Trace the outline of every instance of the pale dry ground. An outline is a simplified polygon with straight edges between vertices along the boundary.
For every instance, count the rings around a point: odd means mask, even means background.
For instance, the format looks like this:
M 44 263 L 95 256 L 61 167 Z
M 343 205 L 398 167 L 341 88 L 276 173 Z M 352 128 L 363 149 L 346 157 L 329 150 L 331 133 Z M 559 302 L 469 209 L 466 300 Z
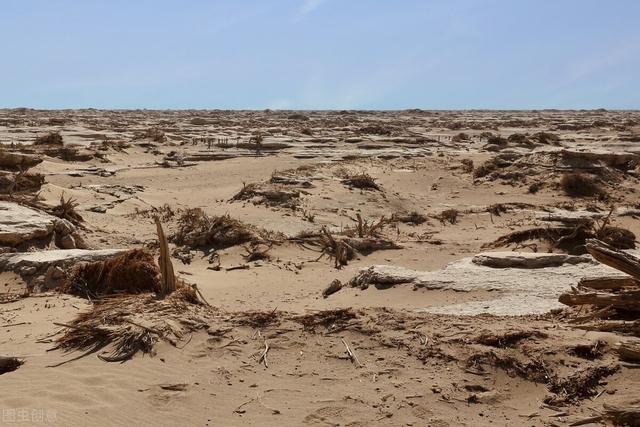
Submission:
M 363 319 L 375 318 L 382 307 L 391 310 L 387 321 L 375 320 L 376 333 L 348 330 L 341 334 L 307 333 L 290 320 L 258 329 L 271 343 L 268 369 L 256 361 L 263 344 L 254 327 L 215 323 L 211 329 L 232 328 L 221 341 L 199 332 L 179 349 L 161 342 L 154 357 L 140 355 L 124 363 L 104 363 L 93 355 L 58 367 L 46 367 L 72 357 L 59 351 L 46 351 L 54 345 L 45 338 L 57 329 L 52 322 L 68 322 L 90 305 L 83 299 L 64 295 L 28 298 L 0 306 L 0 325 L 0 342 L 1 354 L 25 357 L 26 363 L 17 371 L 0 376 L 0 409 L 44 408 L 58 425 L 437 425 L 559 425 L 590 415 L 605 402 L 623 401 L 638 394 L 640 379 L 637 370 L 622 368 L 598 388 L 599 397 L 555 410 L 544 405 L 547 386 L 511 376 L 496 367 L 481 376 L 464 367 L 466 358 L 483 349 L 469 342 L 482 330 L 537 329 L 549 336 L 528 340 L 516 350 L 541 352 L 560 365 L 587 366 L 589 362 L 565 354 L 568 347 L 600 338 L 613 343 L 613 335 L 577 332 L 555 318 L 452 317 L 414 314 L 416 309 L 491 298 L 486 291 L 415 290 L 403 285 L 384 290 L 347 288 L 325 299 L 320 292 L 334 279 L 349 280 L 360 268 L 375 264 L 391 264 L 419 270 L 436 270 L 451 262 L 480 252 L 482 245 L 512 231 L 536 224 L 535 211 L 571 200 L 552 186 L 530 195 L 525 187 L 498 182 L 474 183 L 472 175 L 461 169 L 461 159 L 472 159 L 476 165 L 491 157 L 480 139 L 462 145 L 449 140 L 461 130 L 478 136 L 482 130 L 469 131 L 464 123 L 494 123 L 502 134 L 553 129 L 559 124 L 585 121 L 585 112 L 520 113 L 480 112 L 451 113 L 425 118 L 416 112 L 361 114 L 361 124 L 324 122 L 328 116 L 309 113 L 310 123 L 249 113 L 211 113 L 206 125 L 191 126 L 189 120 L 209 113 L 99 112 L 31 113 L 30 119 L 6 110 L 0 132 L 1 143 L 26 142 L 42 131 L 60 128 L 66 143 L 86 144 L 106 137 L 131 142 L 132 131 L 155 126 L 164 128 L 170 140 L 150 150 L 133 143 L 125 152 L 107 151 L 107 161 L 67 162 L 52 157 L 33 169 L 47 175 L 41 196 L 54 205 L 62 192 L 77 199 L 87 224 L 86 239 L 93 248 L 137 247 L 156 242 L 153 219 L 134 212 L 168 204 L 174 209 L 199 207 L 213 215 L 229 214 L 248 223 L 290 236 L 325 225 L 335 229 L 351 225 L 356 212 L 369 219 L 413 210 L 430 216 L 428 222 L 418 226 L 400 224 L 385 233 L 405 248 L 360 256 L 338 271 L 328 259 L 290 242 L 272 248 L 270 261 L 254 262 L 247 270 L 223 270 L 243 263 L 241 245 L 219 251 L 222 271 L 213 271 L 204 253 L 198 250 L 189 266 L 174 259 L 175 269 L 183 279 L 197 284 L 210 304 L 228 312 L 279 310 L 292 313 L 351 307 L 363 310 Z M 271 133 L 264 141 L 286 143 L 293 146 L 273 155 L 237 157 L 218 161 L 200 161 L 191 166 L 164 168 L 155 163 L 172 150 L 187 154 L 207 151 L 203 146 L 177 145 L 193 136 L 246 137 L 256 129 Z M 318 179 L 303 197 L 303 210 L 316 214 L 313 224 L 303 218 L 303 211 L 228 200 L 247 183 L 267 181 L 274 172 L 307 166 Z M 606 126 L 597 128 L 556 130 L 569 146 L 638 150 L 637 143 L 618 141 L 619 130 Z M 346 143 L 357 128 L 373 120 L 397 128 L 398 137 L 412 138 L 417 135 L 436 139 L 416 146 L 377 135 Z M 343 169 L 370 173 L 382 187 L 382 192 L 348 189 L 336 176 Z M 91 188 L 90 185 L 140 186 L 128 200 L 120 200 Z M 614 192 L 623 205 L 631 206 L 638 202 L 634 181 L 619 186 Z M 493 216 L 485 209 L 495 203 L 525 203 L 533 206 Z M 16 275 L 1 272 L 0 292 L 14 292 L 23 285 Z M 341 336 L 351 343 L 364 366 L 358 369 L 345 359 Z M 118 171 L 114 176 L 68 175 L 91 165 Z M 457 224 L 443 224 L 433 216 L 450 207 L 461 211 Z M 602 113 L 600 117 L 617 123 L 638 118 L 636 113 Z M 427 338 L 438 350 L 422 358 L 416 334 Z M 627 215 L 615 220 L 640 236 L 640 221 Z M 312 126 L 314 136 L 328 141 L 314 142 L 298 130 Z M 65 125 L 48 125 L 48 116 L 69 119 Z M 97 205 L 109 206 L 105 214 L 86 210 Z M 462 129 L 446 129 L 447 122 L 462 122 Z M 178 390 L 166 390 L 160 385 L 177 385 Z M 480 402 L 467 401 L 475 393 L 480 396 Z M 478 385 L 489 391 L 478 393 Z

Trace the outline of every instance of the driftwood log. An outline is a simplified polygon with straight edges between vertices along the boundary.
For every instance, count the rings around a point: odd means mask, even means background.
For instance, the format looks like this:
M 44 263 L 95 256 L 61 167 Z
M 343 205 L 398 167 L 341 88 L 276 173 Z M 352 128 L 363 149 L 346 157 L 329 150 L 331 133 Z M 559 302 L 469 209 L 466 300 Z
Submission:
M 616 349 L 621 360 L 624 360 L 629 362 L 640 363 L 640 340 L 621 341 Z
M 608 290 L 619 289 L 629 287 L 638 286 L 639 282 L 635 279 L 631 277 L 607 276 L 592 278 L 584 278 L 580 280 L 579 285 L 585 287 L 597 290 Z
M 609 307 L 632 311 L 636 311 L 640 312 L 640 290 L 621 292 L 616 294 L 612 293 L 597 292 L 581 293 L 569 293 L 563 294 L 559 297 L 559 301 L 564 304 L 572 306 L 581 305 L 593 305 L 597 307 Z
M 638 280 L 640 280 L 640 259 L 612 247 L 601 241 L 593 239 L 588 239 L 586 245 L 586 249 L 597 261 L 621 271 L 629 275 Z
M 617 333 L 640 336 L 640 259 L 597 240 L 589 239 L 586 245 L 587 251 L 598 261 L 625 273 L 629 275 L 628 277 L 612 277 L 612 276 L 581 280 L 578 288 L 569 293 L 563 293 L 558 300 L 565 305 L 573 306 L 590 305 L 596 309 L 587 315 L 573 320 L 577 328 L 587 330 Z M 622 345 L 620 356 L 631 354 L 628 345 Z M 605 318 L 608 320 L 594 321 L 598 318 Z

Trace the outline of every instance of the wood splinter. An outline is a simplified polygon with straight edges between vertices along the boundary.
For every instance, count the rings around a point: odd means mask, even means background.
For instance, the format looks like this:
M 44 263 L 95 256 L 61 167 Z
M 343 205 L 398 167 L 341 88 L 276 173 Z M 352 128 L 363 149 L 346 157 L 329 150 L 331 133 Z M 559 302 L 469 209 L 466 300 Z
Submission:
M 265 339 L 264 341 L 264 345 L 265 347 L 260 356 L 258 360 L 258 363 L 262 363 L 261 362 L 264 364 L 265 368 L 266 368 L 270 367 L 268 366 L 267 355 L 270 348 L 270 347 Z
M 344 339 L 345 338 L 341 338 L 341 340 L 346 349 L 347 354 L 354 365 L 358 368 L 363 366 L 360 362 L 355 353 L 350 347 Z

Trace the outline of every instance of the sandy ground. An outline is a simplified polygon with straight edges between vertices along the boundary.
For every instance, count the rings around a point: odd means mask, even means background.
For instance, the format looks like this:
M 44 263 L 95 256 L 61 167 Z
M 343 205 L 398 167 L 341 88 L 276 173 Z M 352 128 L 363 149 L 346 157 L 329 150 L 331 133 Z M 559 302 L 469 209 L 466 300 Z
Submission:
M 219 313 L 207 332 L 196 332 L 175 347 L 161 341 L 154 356 L 139 354 L 125 363 L 106 363 L 92 355 L 55 367 L 48 367 L 80 354 L 51 350 L 58 322 L 67 323 L 91 305 L 85 299 L 62 294 L 36 295 L 0 305 L 0 355 L 21 357 L 26 363 L 17 370 L 0 376 L 2 423 L 77 425 L 433 425 L 563 425 L 593 415 L 604 403 L 625 401 L 638 395 L 640 380 L 638 370 L 617 366 L 609 348 L 616 342 L 616 335 L 573 330 L 560 314 L 512 317 L 474 316 L 438 316 L 416 311 L 423 308 L 492 299 L 489 291 L 418 290 L 406 285 L 380 289 L 346 288 L 325 299 L 320 293 L 334 278 L 347 282 L 363 267 L 384 263 L 428 272 L 485 250 L 483 246 L 512 231 L 541 225 L 539 213 L 551 210 L 608 212 L 610 205 L 639 210 L 638 175 L 629 174 L 622 180 L 604 179 L 608 198 L 571 198 L 557 186 L 558 175 L 547 171 L 534 175 L 480 180 L 462 166 L 468 158 L 476 167 L 497 154 L 486 146 L 486 132 L 506 136 L 547 131 L 559 136 L 561 146 L 509 146 L 500 152 L 521 154 L 562 149 L 640 154 L 640 113 L 596 111 L 486 112 L 382 112 L 62 111 L 0 110 L 0 142 L 6 146 L 31 143 L 38 133 L 59 129 L 66 145 L 97 152 L 101 158 L 73 162 L 50 156 L 32 170 L 44 174 L 46 181 L 39 194 L 44 202 L 55 206 L 61 194 L 76 199 L 85 222 L 84 237 L 91 249 L 157 247 L 154 222 L 147 212 L 166 204 L 173 209 L 202 208 L 208 215 L 229 215 L 254 226 L 280 234 L 280 242 L 269 251 L 270 259 L 246 263 L 242 244 L 216 251 L 220 268 L 210 261 L 212 250 L 192 249 L 190 264 L 174 259 L 175 270 L 182 279 L 195 284 Z M 398 222 L 386 227 L 383 235 L 403 247 L 358 256 L 338 270 L 330 259 L 287 239 L 323 227 L 336 232 L 353 226 L 356 213 L 369 220 L 412 212 L 425 215 L 426 222 L 416 225 Z M 616 366 L 616 371 L 596 382 L 595 393 L 563 404 L 549 400 L 551 385 L 515 369 L 476 365 L 470 361 L 488 352 L 514 357 L 524 364 L 542 360 L 549 379 L 598 366 Z M 264 183 L 282 174 L 310 181 L 295 207 L 229 200 L 247 184 Z M 306 331 L 294 319 L 298 314 L 337 309 L 353 308 L 358 313 L 349 327 L 335 333 L 322 327 Z M 498 334 L 510 331 L 536 331 L 511 345 L 492 347 L 478 343 L 478 336 L 488 331 Z M 382 191 L 351 189 L 341 181 L 345 175 L 362 172 L 372 175 Z M 19 293 L 27 286 L 17 274 L 1 272 L 0 293 Z M 605 350 L 595 360 L 572 355 L 572 347 L 602 341 Z M 282 313 L 276 322 L 258 325 L 240 321 L 250 311 Z M 638 216 L 618 215 L 613 223 L 640 235 Z M 227 147 L 259 134 L 263 136 L 262 150 Z M 157 141 L 136 135 L 150 128 L 163 129 L 164 139 Z M 448 208 L 459 211 L 455 224 L 437 218 Z M 257 360 L 265 341 L 270 343 L 268 367 Z M 347 359 L 343 339 L 355 350 L 360 364 Z M 169 234 L 176 232 L 176 216 L 164 221 Z M 493 215 L 488 208 L 501 203 L 511 208 Z M 543 184 L 534 194 L 527 189 L 535 181 Z M 210 160 L 210 154 L 225 155 L 225 160 Z M 121 149 L 95 147 L 121 143 Z M 463 131 L 469 139 L 456 138 Z

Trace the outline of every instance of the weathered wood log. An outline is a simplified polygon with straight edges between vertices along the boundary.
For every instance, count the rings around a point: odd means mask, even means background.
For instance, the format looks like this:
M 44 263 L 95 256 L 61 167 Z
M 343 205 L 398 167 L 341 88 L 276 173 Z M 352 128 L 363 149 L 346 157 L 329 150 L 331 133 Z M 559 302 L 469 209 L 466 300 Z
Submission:
M 578 325 L 576 328 L 589 331 L 612 332 L 617 332 L 619 333 L 640 336 L 640 321 L 609 320 L 607 321 Z
M 636 279 L 640 280 L 640 259 L 616 249 L 605 243 L 595 239 L 588 239 L 586 245 L 587 251 L 597 260 L 602 263 L 628 274 Z
M 640 340 L 629 340 L 620 342 L 616 349 L 621 360 L 623 360 L 631 362 L 640 363 Z
M 579 281 L 579 285 L 585 287 L 598 290 L 613 289 L 619 289 L 627 287 L 640 286 L 640 282 L 632 277 L 606 276 L 605 277 L 589 278 L 584 278 Z
M 161 296 L 168 295 L 176 290 L 176 280 L 174 271 L 169 254 L 168 242 L 164 233 L 162 226 L 158 217 L 154 218 L 157 228 L 160 250 L 159 264 L 161 272 Z
M 562 294 L 559 298 L 559 302 L 569 306 L 582 305 L 593 305 L 599 307 L 610 307 L 633 311 L 640 311 L 640 291 L 628 291 L 617 294 L 599 292 L 585 293 L 568 293 Z
M 8 357 L 0 356 L 0 375 L 9 372 L 14 371 L 24 363 L 23 361 L 17 358 L 13 357 Z

